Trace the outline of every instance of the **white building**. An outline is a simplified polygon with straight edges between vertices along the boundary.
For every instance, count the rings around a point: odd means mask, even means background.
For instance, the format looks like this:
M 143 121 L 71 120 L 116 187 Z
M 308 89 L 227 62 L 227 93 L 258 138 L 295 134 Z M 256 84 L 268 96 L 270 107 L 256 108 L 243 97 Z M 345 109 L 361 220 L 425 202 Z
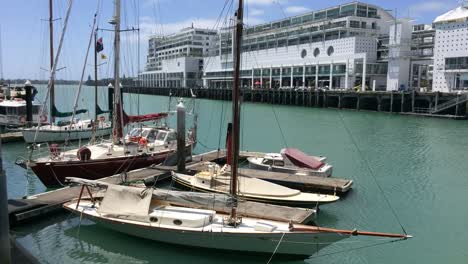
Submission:
M 202 86 L 201 76 L 203 71 L 203 58 L 208 55 L 213 46 L 217 41 L 217 30 L 201 29 L 192 27 L 184 29 L 177 33 L 167 36 L 154 36 L 149 39 L 149 44 L 147 62 L 144 72 L 140 73 L 140 79 L 143 87 L 165 87 L 169 88 L 178 87 L 187 87 Z
M 269 88 L 286 86 L 291 87 L 303 86 L 316 88 L 327 87 L 331 89 L 360 87 L 361 89 L 370 88 L 375 85 L 384 89 L 387 81 L 387 63 L 377 63 L 377 48 L 378 36 L 387 34 L 394 18 L 386 10 L 373 5 L 357 2 L 345 4 L 273 22 L 250 27 L 245 30 L 243 38 L 241 66 L 241 84 L 245 87 L 258 87 Z M 228 87 L 232 85 L 232 43 L 233 29 L 225 29 L 220 32 L 220 54 L 205 59 L 204 74 L 204 86 L 211 87 Z
M 436 31 L 434 54 L 434 71 L 433 90 L 437 91 L 446 92 L 464 90 L 468 89 L 468 7 L 466 3 L 436 18 L 433 23 Z

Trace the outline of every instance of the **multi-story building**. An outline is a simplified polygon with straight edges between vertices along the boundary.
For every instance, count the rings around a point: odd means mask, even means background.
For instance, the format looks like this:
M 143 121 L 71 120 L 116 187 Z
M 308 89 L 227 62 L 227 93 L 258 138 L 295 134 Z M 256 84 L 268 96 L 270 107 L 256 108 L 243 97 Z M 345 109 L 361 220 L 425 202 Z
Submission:
M 380 35 L 387 34 L 394 18 L 388 11 L 373 5 L 357 2 L 353 2 L 268 23 L 246 28 L 243 38 L 242 45 L 241 84 L 246 87 L 261 87 L 268 88 L 288 86 L 327 87 L 331 89 L 338 88 L 351 88 L 358 84 L 361 88 L 374 86 L 385 87 L 387 70 L 387 64 L 377 62 L 377 40 Z M 232 83 L 232 40 L 233 32 L 232 28 L 220 30 L 220 54 L 205 60 L 204 85 L 210 87 L 229 87 Z
M 309 87 L 313 88 L 342 89 L 402 90 L 413 89 L 420 91 L 454 91 L 468 88 L 468 9 L 465 4 L 436 18 L 433 25 L 414 24 L 408 19 L 396 19 L 387 10 L 377 6 L 360 2 L 352 2 L 271 22 L 244 28 L 242 44 L 241 65 L 241 85 L 246 88 Z M 228 88 L 232 86 L 234 29 L 230 27 L 218 31 L 188 28 L 167 37 L 152 37 L 149 41 L 149 50 L 146 69 L 141 75 L 143 85 L 153 87 L 188 87 L 203 86 L 213 88 Z
M 140 73 L 140 79 L 143 86 L 154 87 L 193 87 L 202 85 L 201 77 L 203 70 L 203 58 L 209 55 L 217 41 L 217 30 L 212 30 L 196 28 L 191 27 L 183 29 L 179 32 L 168 36 L 154 36 L 149 39 L 149 43 L 146 67 L 144 72 Z
M 436 33 L 434 51 L 434 71 L 433 90 L 447 92 L 464 90 L 468 89 L 468 6 L 466 3 L 436 18 L 433 23 Z

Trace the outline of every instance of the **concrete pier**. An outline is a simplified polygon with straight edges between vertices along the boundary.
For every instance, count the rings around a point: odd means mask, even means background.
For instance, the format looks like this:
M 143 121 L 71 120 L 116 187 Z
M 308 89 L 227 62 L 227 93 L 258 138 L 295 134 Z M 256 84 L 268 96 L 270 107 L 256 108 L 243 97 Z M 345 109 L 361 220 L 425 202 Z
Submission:
M 457 119 L 468 119 L 468 94 L 430 92 L 402 91 L 364 91 L 342 90 L 310 90 L 306 91 L 261 89 L 256 90 L 244 89 L 242 95 L 245 102 L 301 106 L 306 107 L 320 107 L 344 109 L 365 110 L 393 113 L 403 113 L 407 115 L 411 115 L 441 117 Z M 125 92 L 129 93 L 138 92 L 142 94 L 157 95 L 168 96 L 170 92 L 174 96 L 182 97 L 191 95 L 189 88 L 162 88 L 140 87 L 126 87 Z M 230 94 L 230 90 L 224 89 L 203 89 L 192 89 L 198 98 L 217 100 L 231 100 Z

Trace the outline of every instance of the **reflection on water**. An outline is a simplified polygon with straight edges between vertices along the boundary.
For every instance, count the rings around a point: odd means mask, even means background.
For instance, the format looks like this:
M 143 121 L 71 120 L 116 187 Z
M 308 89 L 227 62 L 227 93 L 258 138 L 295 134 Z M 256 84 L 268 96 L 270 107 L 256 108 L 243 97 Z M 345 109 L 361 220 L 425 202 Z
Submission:
M 442 263 L 449 259 L 451 263 L 466 263 L 466 244 L 468 233 L 451 231 L 465 229 L 468 216 L 465 193 L 468 188 L 468 164 L 465 157 L 468 144 L 468 123 L 463 121 L 418 118 L 367 112 L 343 111 L 284 106 L 274 106 L 284 135 L 283 139 L 270 105 L 248 103 L 243 105 L 242 116 L 242 148 L 246 150 L 270 152 L 278 152 L 283 146 L 297 147 L 310 154 L 325 155 L 334 167 L 334 176 L 352 179 L 355 183 L 353 190 L 336 203 L 322 206 L 317 222 L 321 225 L 342 228 L 354 228 L 387 232 L 402 232 L 398 222 L 385 201 L 384 195 L 388 198 L 399 219 L 409 233 L 416 236 L 412 240 L 337 254 L 332 253 L 372 244 L 377 241 L 366 238 L 350 238 L 319 253 L 332 255 L 313 258 L 306 261 L 312 263 Z M 19 240 L 45 263 L 177 263 L 186 262 L 209 263 L 229 262 L 266 263 L 269 257 L 186 248 L 143 240 L 114 232 L 85 221 L 79 227 L 79 218 L 66 216 L 53 216 L 50 220 L 16 230 L 23 237 Z M 230 102 L 199 100 L 199 141 L 196 151 L 201 152 L 223 146 L 224 134 L 230 113 Z M 25 146 L 21 143 L 5 144 L 3 151 L 5 168 L 8 178 L 8 196 L 14 198 L 46 190 L 36 177 L 14 165 L 15 157 L 25 153 Z M 140 113 L 147 113 L 167 110 L 168 97 L 141 96 Z M 135 96 L 125 95 L 125 106 L 128 113 L 136 112 Z M 303 261 L 275 259 L 274 263 L 303 263 Z M 449 226 L 450 230 L 442 230 L 439 226 Z M 376 186 L 376 181 L 381 186 L 384 193 Z

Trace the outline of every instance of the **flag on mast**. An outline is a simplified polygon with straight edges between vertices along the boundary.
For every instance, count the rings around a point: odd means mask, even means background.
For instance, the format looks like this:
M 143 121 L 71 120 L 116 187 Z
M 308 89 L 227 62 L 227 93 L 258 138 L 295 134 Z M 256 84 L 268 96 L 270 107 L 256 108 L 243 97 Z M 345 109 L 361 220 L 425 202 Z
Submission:
M 101 52 L 104 48 L 103 44 L 103 40 L 102 37 L 98 39 L 96 43 L 96 50 L 97 52 Z

